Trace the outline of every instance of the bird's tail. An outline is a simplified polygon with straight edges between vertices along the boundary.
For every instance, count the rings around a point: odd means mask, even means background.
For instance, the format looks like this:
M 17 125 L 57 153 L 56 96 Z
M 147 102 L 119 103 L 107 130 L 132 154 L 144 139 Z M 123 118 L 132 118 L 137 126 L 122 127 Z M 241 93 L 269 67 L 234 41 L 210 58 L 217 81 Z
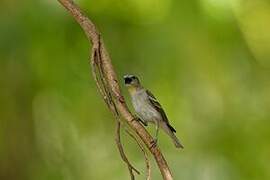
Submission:
M 176 148 L 184 148 L 184 147 L 180 142 L 180 140 L 176 137 L 177 136 L 173 133 L 176 132 L 171 125 L 170 125 L 166 123 L 162 123 L 162 127 L 165 132 L 170 136 L 173 141 L 173 144 L 174 142 Z

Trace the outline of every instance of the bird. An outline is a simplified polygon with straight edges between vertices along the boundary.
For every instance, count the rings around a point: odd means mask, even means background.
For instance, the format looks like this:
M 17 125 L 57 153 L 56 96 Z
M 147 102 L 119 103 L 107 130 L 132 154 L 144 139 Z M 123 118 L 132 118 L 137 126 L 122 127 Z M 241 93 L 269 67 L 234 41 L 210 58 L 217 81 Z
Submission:
M 132 104 L 134 109 L 135 110 L 137 119 L 146 126 L 148 125 L 148 122 L 151 123 L 155 124 L 155 137 L 153 142 L 153 146 L 156 146 L 158 139 L 159 128 L 162 128 L 165 132 L 172 140 L 176 148 L 184 148 L 184 147 L 180 142 L 176 135 L 175 136 L 176 131 L 170 124 L 166 114 L 162 107 L 153 94 L 142 86 L 138 77 L 134 75 L 125 75 L 124 78 L 124 83 L 127 88 L 129 93 L 131 97 Z

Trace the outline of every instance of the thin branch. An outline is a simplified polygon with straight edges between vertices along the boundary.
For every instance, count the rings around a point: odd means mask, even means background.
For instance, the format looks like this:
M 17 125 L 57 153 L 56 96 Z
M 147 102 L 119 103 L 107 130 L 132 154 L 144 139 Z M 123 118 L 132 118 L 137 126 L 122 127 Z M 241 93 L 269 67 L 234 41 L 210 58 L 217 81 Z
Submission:
M 133 173 L 133 169 L 137 174 L 141 174 L 140 173 L 136 168 L 131 165 L 124 152 L 121 142 L 121 137 L 120 132 L 121 124 L 119 120 L 117 123 L 116 121 L 116 136 L 115 140 L 119 150 L 121 156 L 124 161 L 127 165 L 130 173 L 131 179 L 134 180 L 135 178 Z
M 115 140 L 120 154 L 122 159 L 126 164 L 128 168 L 130 174 L 131 180 L 134 180 L 135 178 L 133 171 L 134 171 L 138 174 L 140 174 L 138 170 L 132 166 L 127 157 L 125 154 L 122 143 L 121 144 L 120 130 L 121 126 L 120 125 L 120 119 L 119 114 L 116 108 L 115 104 L 112 99 L 111 94 L 109 91 L 108 85 L 106 83 L 104 76 L 104 74 L 100 59 L 99 51 L 98 51 L 95 49 L 94 48 L 92 55 L 91 60 L 92 58 L 92 72 L 95 80 L 97 84 L 99 90 L 102 95 L 104 100 L 109 108 L 113 113 L 115 117 L 117 126 L 116 129 L 116 135 Z
M 140 148 L 143 153 L 146 165 L 146 180 L 150 180 L 151 178 L 151 173 L 150 162 L 148 158 L 148 155 L 145 149 L 144 148 L 144 147 L 140 140 L 137 139 L 132 133 L 127 130 L 125 130 L 127 134 L 129 134 L 136 142 Z
M 100 79 L 98 78 L 97 73 L 98 75 L 97 65 L 98 61 L 97 63 L 97 50 L 94 48 L 92 48 L 92 53 L 91 57 L 90 62 L 92 66 L 92 74 L 93 76 L 99 91 L 103 98 L 106 104 L 109 106 L 107 99 L 106 93 L 105 92 L 102 86 L 101 85 Z
M 170 170 L 165 159 L 162 154 L 158 146 L 152 146 L 153 139 L 151 136 L 139 122 L 135 121 L 133 116 L 128 109 L 123 96 L 122 96 L 118 82 L 116 74 L 112 65 L 111 60 L 106 49 L 98 31 L 96 27 L 89 18 L 87 18 L 77 5 L 71 0 L 58 0 L 70 13 L 83 29 L 88 39 L 92 45 L 92 53 L 97 53 L 96 55 L 99 56 L 99 59 L 102 66 L 102 71 L 99 71 L 100 66 L 95 66 L 96 68 L 93 73 L 97 74 L 98 69 L 102 81 L 96 81 L 100 92 L 102 96 L 112 112 L 113 113 L 119 113 L 123 120 L 125 120 L 132 130 L 137 134 L 147 147 L 155 158 L 157 164 L 163 177 L 163 179 L 168 180 L 172 180 L 173 178 Z M 95 55 L 92 54 L 91 63 L 93 68 L 95 62 L 93 62 Z M 95 80 L 99 78 L 94 76 Z

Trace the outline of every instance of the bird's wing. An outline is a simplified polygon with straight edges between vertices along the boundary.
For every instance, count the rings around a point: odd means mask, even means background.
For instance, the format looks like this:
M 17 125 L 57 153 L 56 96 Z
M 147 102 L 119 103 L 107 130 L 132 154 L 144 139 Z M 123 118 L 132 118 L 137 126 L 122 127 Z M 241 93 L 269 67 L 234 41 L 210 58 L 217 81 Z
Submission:
M 146 92 L 148 96 L 148 98 L 150 102 L 154 107 L 161 115 L 163 119 L 174 133 L 175 132 L 177 131 L 170 125 L 167 117 L 165 112 L 161 106 L 160 104 L 152 93 L 148 90 L 146 90 Z

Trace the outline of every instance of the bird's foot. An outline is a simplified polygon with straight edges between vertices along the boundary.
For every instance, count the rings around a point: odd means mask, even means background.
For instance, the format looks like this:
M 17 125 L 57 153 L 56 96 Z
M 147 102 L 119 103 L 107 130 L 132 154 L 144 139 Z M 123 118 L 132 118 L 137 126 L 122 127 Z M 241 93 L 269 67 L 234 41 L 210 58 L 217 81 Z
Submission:
M 150 144 L 150 149 L 155 148 L 157 145 L 157 140 L 158 142 L 157 138 L 155 138 L 150 142 L 151 146 Z

